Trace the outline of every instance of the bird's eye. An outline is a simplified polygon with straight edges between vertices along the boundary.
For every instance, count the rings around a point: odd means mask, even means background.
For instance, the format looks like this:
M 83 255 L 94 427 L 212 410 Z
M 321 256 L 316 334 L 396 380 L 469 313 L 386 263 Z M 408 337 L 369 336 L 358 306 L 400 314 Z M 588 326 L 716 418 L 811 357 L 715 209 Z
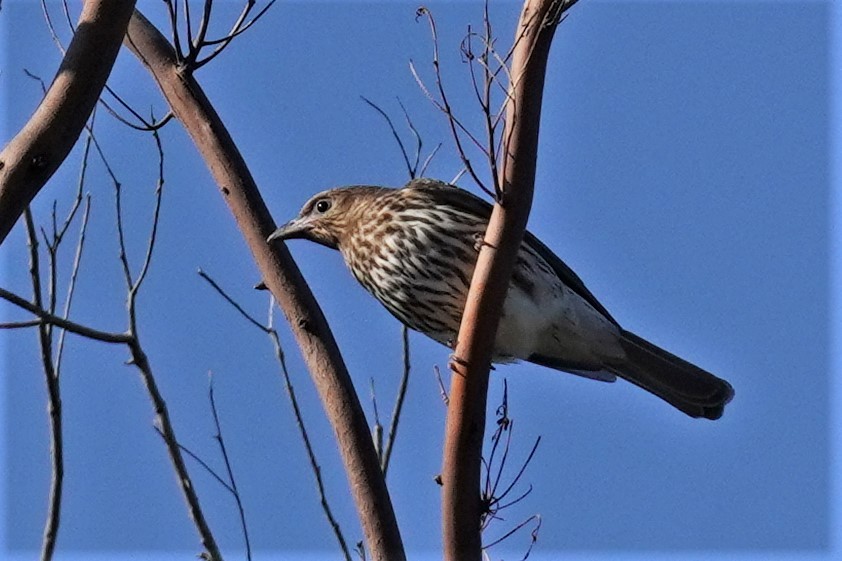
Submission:
M 326 212 L 330 209 L 331 205 L 331 201 L 327 199 L 322 199 L 317 202 L 315 206 L 315 211 L 321 214 Z

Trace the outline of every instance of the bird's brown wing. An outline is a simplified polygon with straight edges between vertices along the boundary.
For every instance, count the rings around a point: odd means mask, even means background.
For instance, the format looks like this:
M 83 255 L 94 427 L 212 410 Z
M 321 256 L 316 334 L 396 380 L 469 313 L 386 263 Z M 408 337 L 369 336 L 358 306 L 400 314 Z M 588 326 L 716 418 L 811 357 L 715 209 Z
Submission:
M 427 190 L 438 203 L 449 205 L 465 212 L 477 215 L 488 221 L 492 210 L 492 205 L 484 200 L 461 188 L 436 180 L 421 178 L 409 182 L 405 187 L 423 190 Z M 619 324 L 589 290 L 579 276 L 531 232 L 525 231 L 524 242 L 546 261 L 561 280 L 566 285 L 614 324 L 619 326 Z

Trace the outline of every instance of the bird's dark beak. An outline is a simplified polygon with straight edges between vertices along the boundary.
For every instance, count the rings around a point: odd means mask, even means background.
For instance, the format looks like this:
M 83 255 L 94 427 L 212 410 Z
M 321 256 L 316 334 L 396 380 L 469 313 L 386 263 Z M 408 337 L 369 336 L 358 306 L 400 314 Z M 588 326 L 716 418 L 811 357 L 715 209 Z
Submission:
M 293 219 L 277 229 L 267 238 L 267 242 L 270 243 L 276 240 L 285 240 L 305 237 L 306 225 L 299 219 Z

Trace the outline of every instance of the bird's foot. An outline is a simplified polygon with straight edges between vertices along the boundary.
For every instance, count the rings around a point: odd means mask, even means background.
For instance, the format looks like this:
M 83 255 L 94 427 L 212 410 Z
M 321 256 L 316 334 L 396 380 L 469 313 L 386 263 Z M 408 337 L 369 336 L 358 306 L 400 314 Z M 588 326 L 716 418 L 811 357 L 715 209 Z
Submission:
M 483 246 L 487 246 L 493 248 L 493 245 L 485 241 L 484 237 L 484 233 L 476 232 L 478 233 L 473 234 L 474 245 L 473 246 L 475 251 L 479 252 Z
M 448 368 L 453 372 L 457 374 L 461 374 L 458 367 L 461 366 L 467 368 L 469 363 L 454 353 L 450 355 L 448 362 Z

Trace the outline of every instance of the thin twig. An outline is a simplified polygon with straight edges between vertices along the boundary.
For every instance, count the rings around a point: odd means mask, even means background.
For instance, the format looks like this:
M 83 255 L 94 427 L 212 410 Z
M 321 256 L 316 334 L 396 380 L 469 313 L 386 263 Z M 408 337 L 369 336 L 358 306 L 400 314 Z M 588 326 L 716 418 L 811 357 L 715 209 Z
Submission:
M 246 557 L 248 561 L 252 560 L 251 548 L 245 516 L 245 513 L 240 494 L 238 490 L 228 454 L 222 434 L 221 426 L 214 396 L 213 381 L 212 375 L 209 375 L 209 397 L 216 433 L 214 437 L 218 444 L 222 455 L 230 484 L 230 488 L 235 500 L 237 506 L 246 548 Z
M 172 41 L 176 59 L 179 62 L 184 59 L 184 53 L 181 47 L 178 28 L 178 4 L 177 0 L 164 0 L 168 11 L 170 23 Z
M 51 469 L 51 479 L 47 514 L 44 528 L 41 555 L 42 561 L 47 561 L 52 558 L 59 529 L 63 486 L 63 465 L 62 409 L 59 382 L 55 369 L 52 356 L 52 340 L 48 324 L 42 321 L 38 326 L 39 342 L 43 370 L 48 391 L 48 408 L 50 423 Z M 39 263 L 38 242 L 31 211 L 28 206 L 24 212 L 30 256 L 30 275 L 33 292 L 33 305 L 40 309 L 43 305 Z
M 62 316 L 66 319 L 69 315 L 78 275 L 87 229 L 91 205 L 91 198 L 89 194 L 86 198 L 85 208 L 82 217 L 80 231 L 70 277 L 66 294 L 64 307 Z M 63 353 L 66 330 L 61 330 L 59 334 L 55 363 L 57 377 L 60 373 L 60 369 Z
M 351 556 L 339 524 L 335 518 L 328 502 L 319 466 L 308 435 L 305 429 L 303 419 L 287 368 L 278 333 L 272 328 L 269 334 L 272 341 L 276 356 L 280 365 L 285 387 L 290 398 L 294 414 L 311 466 L 317 485 L 320 503 L 330 525 L 342 551 L 345 561 L 351 561 Z
M 178 448 L 199 464 L 210 475 L 229 492 L 233 493 L 233 490 L 229 483 L 224 480 L 214 469 L 197 454 L 183 444 L 179 443 Z M 163 432 L 156 426 L 154 428 L 159 435 L 164 438 Z
M 375 389 L 374 383 L 374 379 L 370 377 L 370 395 L 372 403 L 374 419 L 372 431 L 372 436 L 376 453 L 381 466 L 381 471 L 384 464 L 383 433 L 383 427 L 380 421 Z
M 518 531 L 531 521 L 536 520 L 538 524 L 532 533 L 532 541 L 526 554 L 522 559 L 525 560 L 531 551 L 533 545 L 537 539 L 537 533 L 541 525 L 541 515 L 535 514 L 520 523 L 501 537 L 486 545 L 483 545 L 483 549 L 488 549 L 500 543 Z
M 211 287 L 242 315 L 242 316 L 254 326 L 265 333 L 269 333 L 270 329 L 262 324 L 251 315 L 237 302 L 231 297 L 206 273 L 201 268 L 196 271 L 200 277 L 211 285 Z
M 153 123 L 148 121 L 136 110 L 130 105 L 112 88 L 106 84 L 105 91 L 109 94 L 125 109 L 136 119 L 142 124 L 140 125 L 133 123 L 126 118 L 122 116 L 101 97 L 99 101 L 113 117 L 125 125 L 135 130 L 143 132 L 151 132 L 163 128 L 174 116 L 172 111 L 168 111 L 161 119 Z
M 46 0 L 41 0 L 40 3 L 44 16 L 46 22 L 53 41 L 63 56 L 67 52 L 58 36 L 54 26 L 50 15 L 47 6 Z
M 240 18 L 230 33 L 224 38 L 214 41 L 205 41 L 202 46 L 210 46 L 214 44 L 219 43 L 212 53 L 203 59 L 197 60 L 192 67 L 194 70 L 200 68 L 211 61 L 224 51 L 233 39 L 246 31 L 260 19 L 268 10 L 274 4 L 276 0 L 270 0 L 266 6 L 262 9 L 250 20 L 244 24 Z M 253 0 L 249 0 L 249 11 L 254 3 Z
M 125 282 L 130 294 L 134 283 L 130 269 L 129 260 L 126 251 L 126 247 L 122 215 L 122 184 L 117 181 L 114 185 L 115 191 L 115 200 L 116 222 L 118 236 L 119 254 L 119 258 L 122 268 Z M 130 296 L 130 308 L 132 298 Z
M 213 1 L 211 0 L 205 0 L 203 12 L 196 38 L 192 46 L 193 49 L 201 48 L 204 43 L 208 29 L 209 28 Z
M 471 142 L 483 153 L 486 149 L 482 144 L 454 113 L 448 99 L 441 75 L 438 40 L 438 36 L 435 21 L 429 9 L 421 6 L 416 12 L 416 19 L 423 16 L 427 18 L 430 27 L 433 46 L 433 58 L 432 62 L 438 93 L 438 98 L 432 95 L 415 69 L 414 63 L 410 61 L 410 71 L 424 94 L 446 116 L 456 148 L 465 167 L 478 187 L 491 196 L 491 191 L 487 188 L 476 172 L 464 148 L 460 132 L 466 135 Z
M 219 561 L 223 559 L 215 539 L 207 523 L 200 505 L 197 493 L 185 465 L 169 414 L 166 403 L 161 394 L 146 355 L 137 337 L 133 335 L 128 343 L 131 354 L 131 361 L 138 369 L 156 413 L 155 425 L 164 440 L 171 462 L 176 473 L 181 491 L 187 503 L 189 512 L 200 535 L 202 543 L 207 553 L 213 561 Z
M 270 300 L 268 325 L 263 325 L 252 316 L 208 275 L 200 269 L 198 273 L 215 291 L 250 323 L 270 337 L 275 355 L 280 367 L 283 382 L 292 406 L 293 412 L 316 482 L 321 506 L 338 542 L 346 561 L 351 561 L 351 557 L 341 529 L 330 508 L 321 474 L 321 469 L 316 458 L 298 403 L 297 397 L 290 378 L 279 336 L 273 326 L 274 301 Z
M 25 320 L 21 321 L 0 322 L 0 329 L 13 329 L 28 328 L 35 327 L 41 324 L 41 320 Z
M 440 370 L 436 364 L 433 367 L 436 379 L 439 385 L 440 395 L 445 407 L 449 407 L 449 398 L 447 390 L 442 378 Z
M 151 133 L 156 146 L 158 157 L 158 176 L 155 193 L 155 203 L 151 229 L 148 240 L 146 253 L 144 259 L 141 269 L 131 289 L 131 294 L 136 295 L 148 272 L 157 236 L 160 214 L 164 182 L 164 153 L 160 137 L 157 130 L 153 130 Z
M 524 473 L 529 464 L 533 458 L 542 438 L 539 435 L 536 440 L 526 459 L 522 464 L 518 472 L 512 480 L 509 485 L 496 499 L 498 502 L 508 495 L 509 493 L 518 482 Z
M 360 96 L 362 100 L 380 114 L 385 119 L 392 134 L 399 148 L 410 178 L 414 178 L 417 166 L 417 161 L 414 167 L 412 163 L 411 164 L 406 148 L 391 119 L 387 113 L 375 103 L 364 96 Z
M 397 437 L 397 431 L 404 401 L 407 391 L 411 367 L 408 328 L 402 325 L 402 344 L 403 370 L 398 389 L 398 393 L 392 414 L 384 452 L 382 459 L 383 472 L 385 477 L 387 472 L 394 444 Z

